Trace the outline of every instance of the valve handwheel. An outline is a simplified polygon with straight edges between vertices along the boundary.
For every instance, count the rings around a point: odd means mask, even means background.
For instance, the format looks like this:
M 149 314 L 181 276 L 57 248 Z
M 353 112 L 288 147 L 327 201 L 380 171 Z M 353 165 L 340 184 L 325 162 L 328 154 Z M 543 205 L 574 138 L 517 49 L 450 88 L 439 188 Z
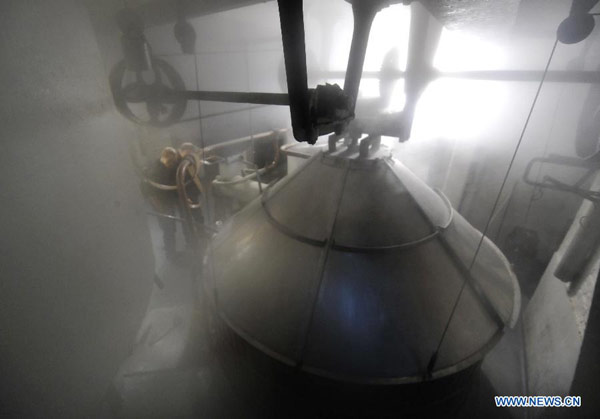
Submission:
M 110 76 L 110 87 L 117 110 L 124 116 L 137 124 L 158 127 L 167 127 L 180 120 L 186 110 L 187 100 L 175 94 L 168 94 L 178 91 L 185 91 L 185 85 L 181 77 L 173 67 L 162 59 L 152 58 L 152 70 L 143 73 L 128 71 L 125 60 L 119 61 L 112 70 Z M 147 82 L 144 77 L 148 73 L 153 73 L 153 80 Z M 145 112 L 139 104 L 145 104 Z

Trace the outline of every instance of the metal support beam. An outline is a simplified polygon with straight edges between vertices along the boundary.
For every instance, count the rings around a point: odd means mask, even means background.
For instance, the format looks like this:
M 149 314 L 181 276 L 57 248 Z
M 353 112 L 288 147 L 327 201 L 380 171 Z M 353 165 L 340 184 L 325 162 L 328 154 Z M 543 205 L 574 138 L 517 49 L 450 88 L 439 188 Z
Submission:
M 312 124 L 310 110 L 310 94 L 308 88 L 303 15 L 303 0 L 278 0 L 283 47 L 291 118 L 294 137 L 299 141 L 306 141 L 312 144 L 316 141 L 318 135 Z
M 219 102 L 242 103 L 272 105 L 286 106 L 290 105 L 290 100 L 288 94 L 280 93 L 243 92 L 206 91 L 175 91 L 167 95 L 188 100 L 213 101 Z
M 405 78 L 405 87 L 406 101 L 402 116 L 401 130 L 398 134 L 400 141 L 409 140 L 416 106 L 424 90 L 436 75 L 433 66 L 433 62 L 441 35 L 442 25 L 421 5 L 416 3 L 411 5 L 411 17 L 407 63 L 407 68 Z
M 344 91 L 349 98 L 353 101 L 351 111 L 354 111 L 359 89 L 369 36 L 372 23 L 375 16 L 382 6 L 377 2 L 357 1 L 352 1 L 352 6 L 354 21 L 354 28 L 351 46 L 344 83 Z

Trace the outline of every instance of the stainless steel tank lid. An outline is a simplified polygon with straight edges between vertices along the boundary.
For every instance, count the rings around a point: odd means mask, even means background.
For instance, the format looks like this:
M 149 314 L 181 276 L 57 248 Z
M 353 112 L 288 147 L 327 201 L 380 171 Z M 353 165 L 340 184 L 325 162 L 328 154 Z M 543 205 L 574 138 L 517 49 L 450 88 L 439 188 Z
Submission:
M 360 160 L 355 156 L 320 151 L 294 174 L 288 176 L 231 219 L 213 241 L 211 248 L 211 281 L 218 313 L 233 330 L 252 345 L 277 360 L 309 372 L 334 379 L 364 383 L 391 384 L 421 381 L 450 374 L 467 367 L 483 357 L 501 335 L 505 325 L 514 323 L 519 310 L 519 289 L 508 262 L 492 242 L 484 238 L 477 260 L 471 262 L 482 235 L 452 209 L 442 195 L 429 188 L 405 167 L 388 154 Z

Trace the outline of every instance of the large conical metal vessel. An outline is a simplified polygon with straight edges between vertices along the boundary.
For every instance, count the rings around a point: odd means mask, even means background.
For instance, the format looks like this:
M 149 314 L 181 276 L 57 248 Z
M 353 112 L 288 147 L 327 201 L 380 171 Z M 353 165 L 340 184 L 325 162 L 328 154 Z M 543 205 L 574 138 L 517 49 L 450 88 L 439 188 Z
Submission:
M 428 382 L 460 372 L 477 363 L 500 337 L 505 326 L 513 324 L 518 316 L 520 297 L 519 287 L 507 261 L 495 245 L 454 211 L 446 198 L 426 185 L 383 147 L 369 157 L 362 157 L 355 151 L 318 152 L 297 171 L 282 180 L 230 220 L 213 240 L 207 261 L 209 266 L 207 285 L 216 315 L 236 337 L 277 363 L 287 365 L 294 371 L 336 382 L 370 386 Z M 477 259 L 472 260 L 481 241 Z

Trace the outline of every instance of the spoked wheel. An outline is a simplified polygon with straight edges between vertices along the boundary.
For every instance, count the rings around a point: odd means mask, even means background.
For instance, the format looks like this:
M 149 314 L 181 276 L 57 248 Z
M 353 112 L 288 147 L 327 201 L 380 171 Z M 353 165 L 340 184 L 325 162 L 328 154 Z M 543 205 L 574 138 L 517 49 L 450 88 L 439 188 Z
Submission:
M 110 87 L 117 110 L 128 119 L 140 125 L 159 127 L 167 127 L 180 120 L 186 110 L 187 100 L 172 93 L 185 90 L 185 85 L 182 79 L 175 69 L 165 61 L 161 59 L 153 58 L 152 63 L 152 70 L 141 72 L 128 71 L 124 59 L 116 64 L 110 75 Z

